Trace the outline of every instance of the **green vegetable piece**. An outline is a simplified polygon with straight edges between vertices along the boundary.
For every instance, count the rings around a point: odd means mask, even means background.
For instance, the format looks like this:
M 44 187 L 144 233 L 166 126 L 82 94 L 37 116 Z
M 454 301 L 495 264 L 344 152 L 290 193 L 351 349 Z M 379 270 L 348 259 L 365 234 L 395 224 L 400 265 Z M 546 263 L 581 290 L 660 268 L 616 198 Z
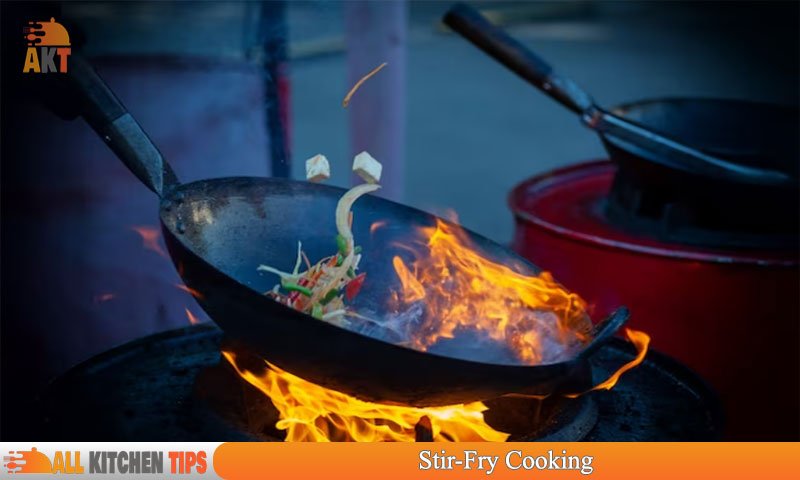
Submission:
M 344 258 L 341 254 L 337 254 L 336 261 L 336 266 L 341 266 L 344 260 Z
M 321 320 L 323 316 L 323 309 L 322 305 L 318 304 L 314 304 L 312 308 L 312 315 L 313 317 Z
M 333 288 L 334 289 L 329 290 L 321 300 L 320 302 L 322 305 L 326 305 L 335 298 L 339 295 L 339 291 L 337 289 Z
M 350 278 L 354 278 L 355 276 L 355 272 L 353 268 L 351 266 L 347 271 L 347 276 Z
M 296 291 L 304 295 L 309 297 L 312 295 L 312 291 L 308 288 L 294 283 L 285 282 L 282 286 L 288 291 Z
M 362 247 L 360 246 L 355 246 L 354 251 L 355 254 L 360 254 L 362 250 Z
M 342 256 L 346 256 L 348 253 L 348 244 L 344 237 L 342 235 L 338 234 L 336 236 L 336 242 L 338 250 L 341 255 Z

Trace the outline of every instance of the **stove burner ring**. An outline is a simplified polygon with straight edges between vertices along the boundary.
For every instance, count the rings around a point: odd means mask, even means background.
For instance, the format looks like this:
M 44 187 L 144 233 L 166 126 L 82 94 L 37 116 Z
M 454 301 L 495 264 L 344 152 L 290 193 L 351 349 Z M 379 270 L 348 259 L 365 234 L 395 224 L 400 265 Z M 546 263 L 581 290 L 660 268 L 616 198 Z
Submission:
M 220 343 L 224 334 L 212 324 L 183 328 L 149 336 L 103 353 L 75 367 L 52 383 L 39 400 L 42 416 L 38 431 L 31 431 L 32 436 L 48 441 L 229 441 L 278 440 L 281 434 L 265 424 L 260 439 L 218 413 L 223 411 L 244 413 L 234 404 L 216 408 L 202 391 L 202 372 L 220 364 Z M 594 393 L 572 402 L 543 403 L 541 414 L 547 421 L 537 423 L 542 427 L 526 432 L 512 432 L 511 441 L 581 439 L 593 441 L 712 441 L 721 437 L 721 418 L 719 402 L 703 381 L 683 366 L 664 356 L 651 351 L 643 364 L 624 375 L 612 391 Z M 592 357 L 595 378 L 605 378 L 620 365 L 630 360 L 636 354 L 624 341 L 614 339 Z M 486 414 L 487 423 L 506 421 L 513 423 L 514 419 L 493 417 L 492 407 L 497 400 L 486 401 L 490 409 Z M 228 376 L 238 386 L 242 380 Z M 261 394 L 262 402 L 269 404 L 269 399 Z

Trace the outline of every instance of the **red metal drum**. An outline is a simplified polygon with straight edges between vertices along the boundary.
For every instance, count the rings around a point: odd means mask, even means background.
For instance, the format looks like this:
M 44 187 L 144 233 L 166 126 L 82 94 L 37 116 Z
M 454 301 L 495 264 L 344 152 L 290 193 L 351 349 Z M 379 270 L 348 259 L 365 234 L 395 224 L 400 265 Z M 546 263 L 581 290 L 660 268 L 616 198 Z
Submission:
M 596 161 L 561 169 L 526 180 L 512 190 L 509 200 L 516 224 L 512 248 L 542 268 L 551 271 L 558 280 L 587 300 L 597 317 L 620 305 L 627 305 L 632 312 L 630 325 L 651 334 L 653 348 L 672 355 L 704 376 L 718 391 L 725 406 L 728 438 L 754 440 L 797 440 L 800 436 L 800 326 L 798 251 L 717 250 L 662 242 L 620 231 L 605 219 L 603 209 L 616 169 L 610 161 Z

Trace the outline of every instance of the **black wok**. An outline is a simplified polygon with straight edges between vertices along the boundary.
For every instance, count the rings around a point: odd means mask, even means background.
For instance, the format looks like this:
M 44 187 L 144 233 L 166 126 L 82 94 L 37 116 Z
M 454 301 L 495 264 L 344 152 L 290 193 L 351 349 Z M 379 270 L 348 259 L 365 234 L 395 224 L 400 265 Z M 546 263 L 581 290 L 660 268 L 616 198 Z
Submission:
M 660 164 L 669 168 L 678 169 L 709 178 L 719 178 L 731 182 L 781 188 L 796 188 L 798 183 L 797 168 L 782 169 L 756 158 L 749 161 L 735 161 L 718 156 L 716 152 L 704 150 L 672 133 L 610 112 L 598 105 L 590 95 L 569 78 L 556 72 L 550 64 L 502 30 L 492 24 L 475 9 L 465 4 L 454 4 L 443 17 L 444 23 L 505 66 L 567 108 L 580 116 L 583 123 L 600 134 L 606 142 L 612 142 L 616 147 L 630 151 L 644 160 Z M 752 123 L 758 122 L 758 118 L 751 118 Z M 712 118 L 708 121 L 724 120 Z
M 800 213 L 798 185 L 775 186 L 734 182 L 718 177 L 700 175 L 690 169 L 668 166 L 653 157 L 653 153 L 638 149 L 611 136 L 601 136 L 606 149 L 618 168 L 605 210 L 610 221 L 629 231 L 654 235 L 662 241 L 728 248 L 793 249 L 797 248 Z M 796 179 L 800 158 L 797 133 L 800 128 L 798 108 L 742 100 L 690 98 L 662 98 L 625 104 L 613 109 L 615 114 L 637 124 L 680 140 L 735 164 L 755 166 L 787 172 Z
M 159 195 L 161 228 L 171 257 L 186 285 L 199 292 L 198 303 L 229 336 L 241 341 L 275 365 L 311 381 L 367 400 L 425 405 L 453 404 L 496 397 L 510 392 L 540 395 L 580 391 L 590 386 L 591 372 L 586 358 L 615 332 L 628 318 L 627 310 L 621 307 L 595 328 L 594 340 L 569 361 L 538 366 L 485 362 L 428 353 L 399 346 L 323 322 L 279 303 L 261 294 L 276 284 L 276 277 L 257 272 L 257 266 L 264 263 L 289 271 L 294 262 L 299 239 L 310 258 L 322 258 L 335 249 L 333 212 L 343 189 L 316 184 L 268 178 L 223 178 L 181 184 L 143 131 L 90 66 L 76 56 L 71 58 L 67 84 L 81 104 L 81 114 L 143 183 Z M 391 270 L 392 240 L 404 238 L 417 227 L 434 225 L 437 217 L 375 196 L 361 198 L 354 207 L 354 235 L 366 254 L 360 269 L 368 274 L 368 280 L 358 298 L 366 308 L 380 303 L 395 277 Z M 474 233 L 467 232 L 474 244 L 486 254 L 524 272 L 533 273 L 536 268 L 508 250 Z M 371 237 L 368 226 L 375 220 L 389 221 L 386 227 Z
M 598 105 L 589 94 L 570 79 L 558 73 L 550 64 L 499 28 L 493 25 L 475 9 L 465 4 L 455 4 L 445 15 L 444 22 L 493 58 L 580 116 L 582 122 L 597 133 L 618 168 L 606 211 L 609 220 L 625 229 L 656 236 L 663 241 L 718 247 L 795 248 L 797 244 L 799 183 L 798 178 L 798 109 L 754 102 L 713 99 L 661 99 L 627 104 L 608 111 Z

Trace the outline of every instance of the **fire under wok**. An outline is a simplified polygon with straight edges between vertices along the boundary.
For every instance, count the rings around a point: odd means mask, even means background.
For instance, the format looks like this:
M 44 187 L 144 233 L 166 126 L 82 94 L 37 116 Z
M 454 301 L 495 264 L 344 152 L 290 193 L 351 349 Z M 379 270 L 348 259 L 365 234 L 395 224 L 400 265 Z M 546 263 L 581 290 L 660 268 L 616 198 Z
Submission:
M 509 393 L 539 395 L 582 392 L 592 386 L 589 356 L 620 328 L 629 315 L 623 306 L 593 327 L 588 338 L 574 354 L 562 361 L 536 365 L 490 361 L 479 356 L 435 353 L 410 348 L 322 321 L 277 302 L 264 294 L 276 281 L 256 268 L 261 263 L 291 269 L 300 239 L 309 258 L 329 256 L 335 231 L 333 212 L 344 189 L 306 182 L 254 177 L 220 178 L 180 184 L 167 162 L 108 87 L 85 61 L 74 55 L 64 85 L 77 101 L 79 112 L 125 164 L 146 186 L 160 196 L 160 218 L 165 244 L 180 275 L 207 314 L 229 336 L 278 367 L 323 386 L 367 400 L 425 406 L 456 404 L 497 397 Z M 421 227 L 452 223 L 430 214 L 374 196 L 364 196 L 353 206 L 353 233 L 365 253 L 361 269 L 369 274 L 359 298 L 362 303 L 378 305 L 396 278 L 390 259 L 397 254 L 396 243 Z M 509 250 L 477 234 L 463 230 L 476 249 L 492 259 L 527 274 L 536 274 L 538 269 Z M 377 222 L 385 226 L 375 232 L 369 227 Z

